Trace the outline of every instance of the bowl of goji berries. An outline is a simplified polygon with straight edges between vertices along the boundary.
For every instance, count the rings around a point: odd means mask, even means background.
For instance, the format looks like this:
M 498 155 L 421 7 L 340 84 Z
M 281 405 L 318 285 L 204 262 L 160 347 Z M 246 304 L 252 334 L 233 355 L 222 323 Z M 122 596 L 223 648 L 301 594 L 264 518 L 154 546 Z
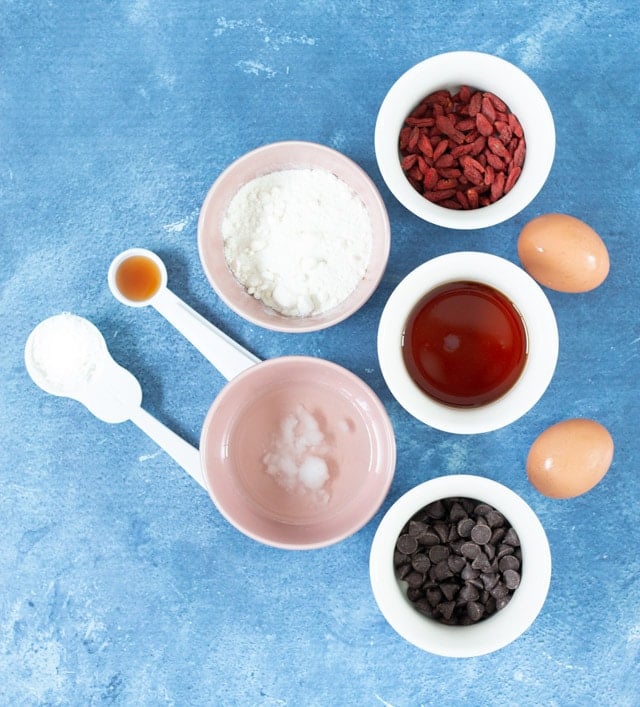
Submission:
M 413 66 L 394 83 L 382 103 L 375 126 L 375 152 L 381 174 L 390 191 L 410 211 L 427 222 L 454 229 L 472 229 L 493 226 L 510 218 L 527 206 L 541 190 L 550 172 L 555 152 L 555 128 L 552 113 L 544 96 L 532 79 L 516 66 L 497 56 L 473 51 L 456 51 L 433 56 Z

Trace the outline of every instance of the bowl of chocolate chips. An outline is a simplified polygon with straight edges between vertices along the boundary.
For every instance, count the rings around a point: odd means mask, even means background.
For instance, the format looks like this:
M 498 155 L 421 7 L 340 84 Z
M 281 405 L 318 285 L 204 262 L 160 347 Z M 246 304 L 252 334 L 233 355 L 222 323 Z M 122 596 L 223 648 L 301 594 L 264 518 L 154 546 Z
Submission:
M 418 485 L 399 498 L 385 514 L 375 534 L 370 555 L 370 577 L 373 594 L 382 614 L 394 630 L 407 641 L 430 653 L 450 657 L 473 657 L 499 650 L 516 639 L 529 628 L 542 609 L 548 592 L 551 575 L 551 558 L 549 544 L 542 525 L 532 509 L 521 497 L 500 483 L 484 477 L 462 474 L 435 478 Z

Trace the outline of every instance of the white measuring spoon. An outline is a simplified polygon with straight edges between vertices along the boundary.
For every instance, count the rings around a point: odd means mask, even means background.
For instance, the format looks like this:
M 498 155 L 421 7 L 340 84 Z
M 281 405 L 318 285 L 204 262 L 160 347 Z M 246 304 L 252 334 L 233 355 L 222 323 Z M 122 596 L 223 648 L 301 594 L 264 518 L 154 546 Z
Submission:
M 142 391 L 138 380 L 128 371 L 115 362 L 109 352 L 103 335 L 90 321 L 76 315 L 65 313 L 48 318 L 36 326 L 28 337 L 25 347 L 25 364 L 28 372 L 35 384 L 48 393 L 73 399 L 81 403 L 99 419 L 108 423 L 119 423 L 130 420 L 144 432 L 168 454 L 204 488 L 199 450 L 187 442 L 141 407 Z M 59 325 L 65 335 L 65 359 L 57 362 L 55 346 L 47 346 L 46 333 Z
M 151 305 L 175 327 L 223 376 L 227 381 L 246 369 L 260 362 L 259 359 L 191 308 L 167 287 L 167 271 L 162 259 L 150 250 L 139 248 L 131 248 L 116 256 L 109 267 L 108 276 L 109 288 L 116 299 L 125 305 L 137 307 Z M 118 283 L 118 273 L 120 268 L 126 266 L 125 261 L 140 267 L 137 275 L 138 279 L 145 279 L 144 271 L 149 277 L 149 284 L 139 299 L 134 299 L 123 292 Z

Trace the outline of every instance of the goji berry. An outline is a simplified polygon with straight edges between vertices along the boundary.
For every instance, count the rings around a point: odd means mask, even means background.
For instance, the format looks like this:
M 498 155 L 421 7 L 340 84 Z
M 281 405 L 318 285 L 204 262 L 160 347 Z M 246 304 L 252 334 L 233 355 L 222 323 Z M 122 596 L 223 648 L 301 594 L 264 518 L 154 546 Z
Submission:
M 488 91 L 480 91 L 465 85 L 453 93 L 443 89 L 426 96 L 405 120 L 399 136 L 399 146 L 401 166 L 412 186 L 426 198 L 447 208 L 472 209 L 493 203 L 511 190 L 522 172 L 526 151 L 526 146 L 521 124 L 501 98 Z

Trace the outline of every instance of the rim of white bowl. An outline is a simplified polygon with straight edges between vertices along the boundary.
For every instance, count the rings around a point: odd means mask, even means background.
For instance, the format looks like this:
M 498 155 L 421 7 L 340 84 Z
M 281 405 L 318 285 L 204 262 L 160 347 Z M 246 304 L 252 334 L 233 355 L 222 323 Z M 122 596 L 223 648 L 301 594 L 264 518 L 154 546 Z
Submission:
M 467 51 L 454 51 L 433 56 L 413 66 L 397 79 L 382 102 L 376 121 L 374 141 L 376 157 L 381 175 L 393 195 L 410 211 L 427 222 L 444 227 L 462 230 L 489 227 L 505 221 L 525 208 L 536 196 L 542 188 L 552 167 L 555 151 L 555 126 L 550 108 L 543 94 L 531 78 L 519 68 L 502 58 L 481 52 Z M 511 191 L 493 204 L 473 210 L 453 210 L 430 202 L 411 186 L 401 168 L 398 147 L 398 137 L 405 118 L 422 99 L 433 91 L 445 88 L 456 89 L 463 84 L 496 94 L 506 103 L 522 125 L 527 147 L 526 157 L 522 173 Z
M 398 634 L 418 648 L 441 656 L 462 658 L 483 655 L 504 647 L 516 639 L 528 629 L 541 611 L 549 590 L 552 564 L 549 543 L 543 527 L 535 513 L 523 499 L 510 489 L 496 481 L 480 476 L 460 474 L 435 478 L 414 487 L 398 499 L 384 515 L 375 533 L 370 552 L 370 581 L 375 600 L 385 619 Z M 490 617 L 471 626 L 447 626 L 420 614 L 410 603 L 396 578 L 393 563 L 393 553 L 398 536 L 406 523 L 414 514 L 433 501 L 457 496 L 466 497 L 489 503 L 506 517 L 518 535 L 523 554 L 520 585 L 514 592 L 508 605 Z
M 390 296 L 383 310 L 379 324 L 377 342 L 379 362 L 383 376 L 392 394 L 404 409 L 423 423 L 446 432 L 461 434 L 475 434 L 497 430 L 517 420 L 529 411 L 543 395 L 552 379 L 558 358 L 559 340 L 557 324 L 553 310 L 542 288 L 522 269 L 504 258 L 484 252 L 462 251 L 438 256 L 417 267 L 400 282 Z M 514 305 L 521 315 L 527 332 L 527 359 L 520 378 L 510 390 L 494 402 L 479 407 L 469 408 L 449 406 L 438 402 L 421 390 L 408 373 L 402 356 L 402 341 L 407 320 L 416 304 L 430 291 L 443 284 L 458 281 L 472 281 L 484 283 L 503 293 Z

